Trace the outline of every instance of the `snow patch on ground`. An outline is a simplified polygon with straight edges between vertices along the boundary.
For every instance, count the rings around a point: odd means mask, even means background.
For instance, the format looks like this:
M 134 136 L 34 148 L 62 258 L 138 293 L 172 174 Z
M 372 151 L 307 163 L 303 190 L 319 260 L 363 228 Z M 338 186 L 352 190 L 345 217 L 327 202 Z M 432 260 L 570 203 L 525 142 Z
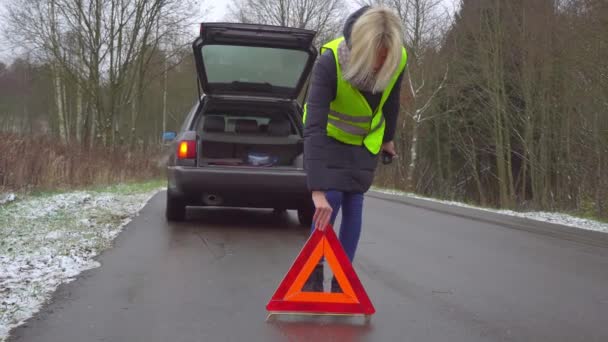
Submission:
M 593 220 L 575 217 L 567 214 L 547 212 L 517 212 L 510 210 L 501 210 L 478 207 L 466 204 L 460 202 L 440 200 L 400 191 L 377 188 L 373 188 L 374 191 L 391 195 L 404 196 L 450 205 L 486 211 L 540 221 L 558 224 L 583 229 L 608 233 L 608 224 Z
M 77 192 L 30 198 L 26 198 L 16 201 L 14 194 L 0 206 L 0 342 L 5 340 L 10 330 L 35 314 L 60 284 L 72 281 L 82 271 L 98 267 L 99 263 L 93 259 L 102 251 L 110 246 L 113 240 L 158 190 L 126 193 Z
M 12 193 L 6 193 L 4 194 L 0 194 L 0 205 L 1 205 L 12 202 L 16 200 L 16 195 Z

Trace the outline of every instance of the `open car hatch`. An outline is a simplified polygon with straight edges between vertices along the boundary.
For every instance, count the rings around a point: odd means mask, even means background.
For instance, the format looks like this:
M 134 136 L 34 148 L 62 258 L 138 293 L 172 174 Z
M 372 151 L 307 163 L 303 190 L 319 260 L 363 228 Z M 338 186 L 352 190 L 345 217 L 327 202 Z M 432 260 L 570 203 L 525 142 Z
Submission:
M 317 55 L 313 42 L 316 32 L 310 30 L 254 24 L 218 23 L 202 23 L 200 35 L 193 44 L 194 55 L 200 84 L 205 94 L 212 95 L 229 95 L 256 96 L 289 99 L 297 99 L 305 87 Z

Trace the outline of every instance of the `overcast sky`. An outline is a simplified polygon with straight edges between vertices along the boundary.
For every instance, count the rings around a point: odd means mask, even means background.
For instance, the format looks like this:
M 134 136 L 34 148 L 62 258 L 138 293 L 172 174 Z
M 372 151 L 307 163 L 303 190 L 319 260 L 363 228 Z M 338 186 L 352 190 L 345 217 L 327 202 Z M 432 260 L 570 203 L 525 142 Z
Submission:
M 232 0 L 204 0 L 209 3 L 213 3 L 214 8 L 208 16 L 207 20 L 214 21 L 219 21 L 223 20 L 227 13 L 228 4 Z M 459 2 L 459 0 L 442 0 L 446 7 L 450 8 L 452 11 L 455 6 L 455 3 Z M 346 0 L 350 6 L 353 10 L 358 7 L 353 0 Z M 205 9 L 205 5 L 203 3 L 203 9 Z
M 6 63 L 7 58 L 10 54 L 8 50 L 8 49 L 3 32 L 3 20 L 2 18 L 4 14 L 4 1 L 6 0 L 0 0 L 0 62 L 4 62 Z
M 202 12 L 206 14 L 204 20 L 211 21 L 222 21 L 226 19 L 228 3 L 233 0 L 204 0 L 203 5 Z M 2 31 L 2 21 L 0 18 L 0 61 L 8 63 L 15 57 L 13 53 L 4 38 Z M 453 10 L 454 6 L 453 4 L 459 0 L 442 0 L 448 8 Z M 6 0 L 0 0 L 0 17 L 1 19 L 4 12 L 4 4 Z M 353 0 L 347 0 L 352 10 L 354 10 L 357 6 L 355 5 Z M 198 27 L 193 27 L 193 34 L 198 33 Z M 213 4 L 211 11 L 206 4 Z
M 231 0 L 211 0 L 213 1 L 206 0 L 207 3 L 213 3 L 213 9 L 206 19 L 212 21 L 222 21 L 227 13 L 227 7 Z M 205 11 L 205 7 L 208 7 L 203 4 L 203 11 Z

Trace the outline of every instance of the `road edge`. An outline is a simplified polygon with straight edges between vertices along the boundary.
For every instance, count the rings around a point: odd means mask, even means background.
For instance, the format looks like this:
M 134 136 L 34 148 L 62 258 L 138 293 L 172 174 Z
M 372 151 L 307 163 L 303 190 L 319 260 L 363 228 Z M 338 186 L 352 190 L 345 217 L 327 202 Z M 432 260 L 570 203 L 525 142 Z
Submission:
M 432 211 L 488 223 L 500 225 L 509 228 L 585 244 L 600 247 L 608 247 L 608 234 L 606 233 L 569 226 L 530 219 L 487 211 L 480 209 L 457 206 L 433 201 L 410 197 L 406 195 L 395 195 L 372 190 L 367 195 L 374 198 L 404 204 L 410 206 Z

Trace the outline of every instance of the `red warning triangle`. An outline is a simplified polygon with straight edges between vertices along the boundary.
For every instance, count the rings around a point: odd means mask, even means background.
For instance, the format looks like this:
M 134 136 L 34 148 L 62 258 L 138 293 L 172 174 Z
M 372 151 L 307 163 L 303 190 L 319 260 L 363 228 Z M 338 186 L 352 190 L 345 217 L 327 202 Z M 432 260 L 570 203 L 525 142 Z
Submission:
M 331 314 L 359 314 L 370 315 L 376 312 L 371 302 L 334 231 L 333 226 L 329 225 L 324 231 L 316 229 L 304 246 L 266 307 L 268 311 L 275 312 Z M 323 256 L 327 260 L 343 293 L 307 292 L 302 292 L 302 288 Z

